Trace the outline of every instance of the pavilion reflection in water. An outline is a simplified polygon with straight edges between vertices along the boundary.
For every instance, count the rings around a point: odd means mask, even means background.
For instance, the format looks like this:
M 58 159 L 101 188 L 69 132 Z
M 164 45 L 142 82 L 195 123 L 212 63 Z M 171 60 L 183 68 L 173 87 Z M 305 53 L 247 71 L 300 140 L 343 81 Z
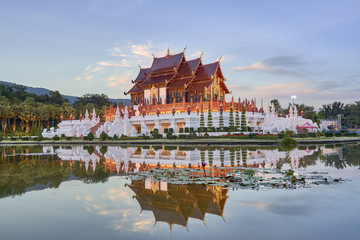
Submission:
M 278 163 L 288 161 L 292 169 L 296 169 L 303 163 L 305 157 L 313 155 L 319 148 L 311 149 L 294 149 L 290 151 L 282 151 L 278 149 L 252 149 L 242 148 L 230 149 L 222 148 L 206 149 L 196 148 L 185 150 L 180 147 L 168 146 L 127 147 L 125 148 L 117 146 L 108 146 L 105 151 L 99 146 L 93 146 L 91 151 L 83 146 L 74 146 L 71 148 L 60 148 L 55 150 L 61 160 L 66 161 L 83 161 L 87 170 L 90 166 L 95 171 L 96 166 L 102 159 L 105 165 L 105 171 L 109 171 L 111 174 L 128 175 L 135 174 L 142 171 L 147 171 L 156 168 L 201 168 L 201 163 L 205 161 L 207 169 L 217 166 L 229 167 L 232 166 L 242 166 L 262 168 L 276 168 Z M 320 147 L 320 149 L 324 154 L 338 154 L 339 148 L 327 149 Z M 43 149 L 48 152 L 53 151 L 50 146 L 49 149 Z
M 188 220 L 191 218 L 201 220 L 205 224 L 205 213 L 217 215 L 223 217 L 224 208 L 228 196 L 227 194 L 228 190 L 218 186 L 207 186 L 195 184 L 189 184 L 185 185 L 177 184 L 167 184 L 167 182 L 157 181 L 150 179 L 143 179 L 141 180 L 132 180 L 130 185 L 126 185 L 135 193 L 134 197 L 138 202 L 142 211 L 150 211 L 154 214 L 155 222 L 164 222 L 168 223 L 171 230 L 173 225 L 180 225 L 187 228 Z

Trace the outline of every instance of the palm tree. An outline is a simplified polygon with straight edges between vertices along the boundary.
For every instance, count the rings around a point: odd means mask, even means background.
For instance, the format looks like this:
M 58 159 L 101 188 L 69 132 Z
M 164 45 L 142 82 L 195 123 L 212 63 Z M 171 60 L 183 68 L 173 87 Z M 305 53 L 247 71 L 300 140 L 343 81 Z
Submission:
M 10 110 L 10 118 L 14 119 L 13 120 L 13 132 L 17 131 L 16 130 L 16 121 L 19 116 L 19 115 L 21 111 L 21 109 L 20 105 L 16 104 L 14 104 L 9 107 L 11 107 Z
M 29 133 L 29 125 L 30 121 L 34 121 L 36 118 L 36 103 L 34 99 L 35 98 L 29 97 L 27 98 L 26 98 L 21 107 L 20 118 L 20 119 L 24 121 L 26 125 L 26 133 Z
M 4 134 L 6 133 L 7 121 L 10 117 L 10 104 L 8 99 L 4 96 L 0 96 L 0 114 L 1 124 Z

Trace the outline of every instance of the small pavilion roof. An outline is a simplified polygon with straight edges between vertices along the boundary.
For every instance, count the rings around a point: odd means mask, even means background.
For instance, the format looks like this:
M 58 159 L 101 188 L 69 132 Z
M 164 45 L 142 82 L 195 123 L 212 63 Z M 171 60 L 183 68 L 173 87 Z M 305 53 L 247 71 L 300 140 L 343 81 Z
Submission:
M 178 68 L 183 60 L 185 59 L 184 54 L 182 51 L 181 53 L 173 55 L 167 55 L 163 57 L 158 58 L 154 58 L 152 65 L 149 72 L 151 74 L 156 74 L 173 70 L 175 68 L 179 69 Z
M 304 124 L 296 127 L 299 128 L 319 128 L 315 126 L 310 124 L 310 123 L 307 122 Z
M 143 68 L 145 69 L 140 69 L 139 73 L 135 80 L 134 79 L 134 83 L 138 83 L 138 82 L 140 83 L 142 82 L 146 79 L 147 75 L 148 71 L 149 73 L 150 68 Z

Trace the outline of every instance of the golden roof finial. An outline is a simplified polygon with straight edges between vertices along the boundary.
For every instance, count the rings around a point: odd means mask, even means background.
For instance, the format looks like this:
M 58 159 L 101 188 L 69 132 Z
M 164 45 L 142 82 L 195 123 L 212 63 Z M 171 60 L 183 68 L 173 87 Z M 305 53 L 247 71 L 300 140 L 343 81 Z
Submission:
M 220 62 L 223 57 L 222 55 L 218 60 L 219 64 Z
M 185 51 L 187 48 L 187 46 L 185 46 L 184 50 L 183 48 L 183 53 L 185 53 Z
M 171 55 L 170 52 L 169 45 L 167 51 L 167 56 Z
M 152 53 L 153 58 L 155 58 L 155 55 Z
M 201 59 L 204 53 L 203 51 L 200 56 Z
M 138 65 L 140 69 L 141 71 L 141 66 L 139 65 Z

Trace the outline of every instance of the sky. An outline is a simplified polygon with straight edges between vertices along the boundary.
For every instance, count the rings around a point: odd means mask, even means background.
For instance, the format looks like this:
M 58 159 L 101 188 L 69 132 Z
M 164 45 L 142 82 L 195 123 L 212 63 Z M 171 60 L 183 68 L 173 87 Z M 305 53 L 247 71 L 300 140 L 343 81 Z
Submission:
M 204 64 L 215 62 L 222 56 L 221 67 L 228 87 L 235 98 L 256 98 L 258 102 L 263 98 L 265 103 L 273 99 L 279 99 L 284 108 L 291 100 L 291 95 L 297 95 L 295 102 L 318 107 L 336 101 L 348 103 L 360 100 L 360 2 L 348 0 L 336 1 L 329 0 L 307 1 L 270 0 L 246 1 L 199 1 L 99 0 L 57 1 L 41 0 L 25 1 L 0 1 L 0 80 L 35 87 L 42 87 L 59 91 L 63 94 L 78 96 L 88 93 L 103 93 L 112 98 L 130 98 L 123 94 L 130 89 L 140 67 L 150 67 L 154 55 L 158 57 L 165 55 L 168 47 L 173 54 L 183 51 L 186 46 L 185 55 L 187 59 L 197 58 L 204 51 L 202 59 Z

